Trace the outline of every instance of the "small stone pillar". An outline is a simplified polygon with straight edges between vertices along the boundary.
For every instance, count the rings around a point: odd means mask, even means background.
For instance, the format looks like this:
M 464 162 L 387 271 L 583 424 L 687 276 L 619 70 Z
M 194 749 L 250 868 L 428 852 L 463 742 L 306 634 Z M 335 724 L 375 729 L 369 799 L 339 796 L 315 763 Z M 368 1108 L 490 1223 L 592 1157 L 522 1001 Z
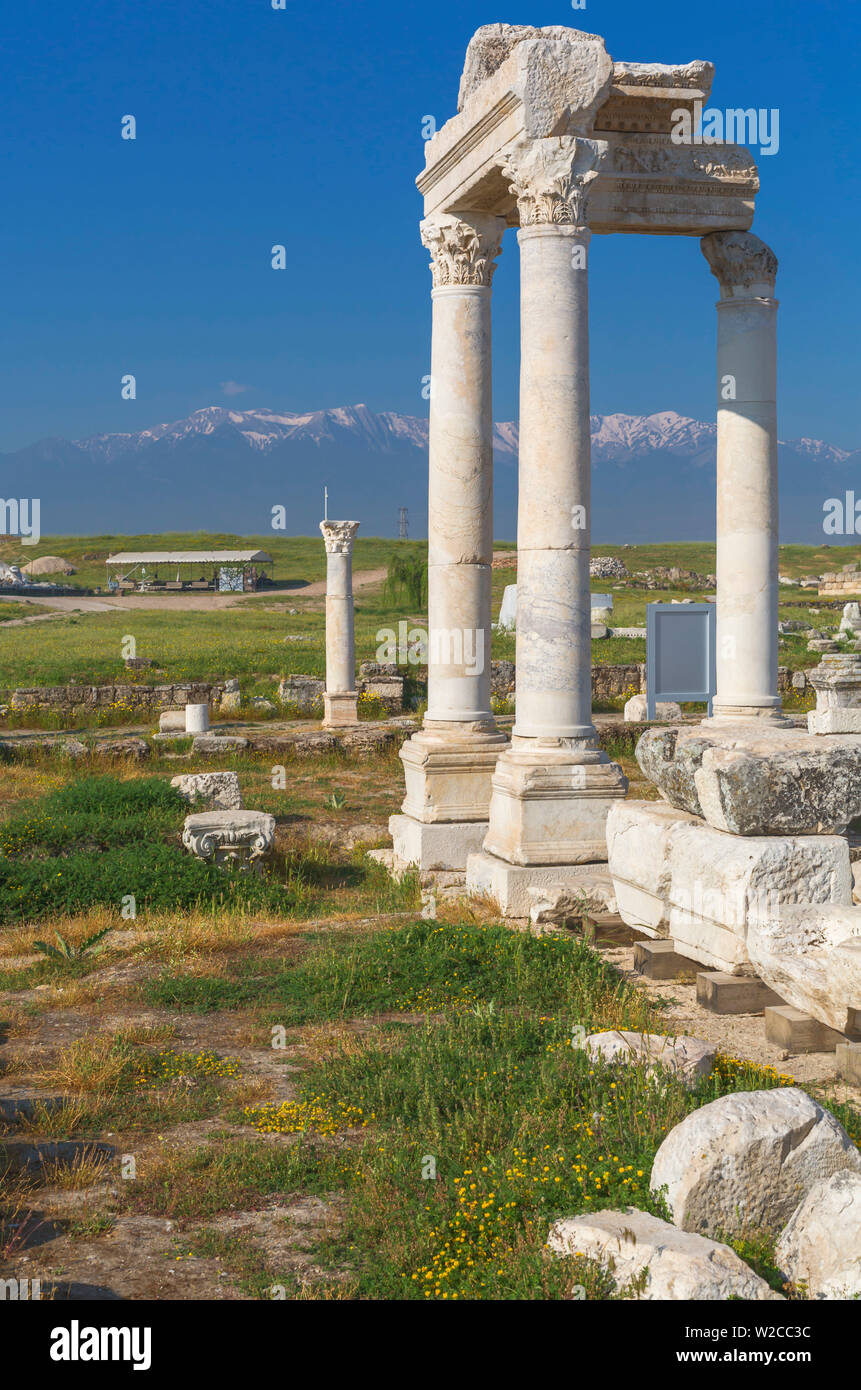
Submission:
M 355 676 L 354 611 L 352 588 L 352 552 L 354 539 L 360 523 L 355 521 L 321 521 L 320 526 L 327 553 L 326 629 L 326 684 L 323 727 L 330 728 L 357 723 L 357 696 Z
M 210 727 L 209 716 L 209 706 L 205 703 L 185 704 L 185 727 L 186 733 L 195 734 L 208 732 Z
M 702 237 L 701 248 L 719 284 L 717 366 L 718 382 L 717 433 L 716 622 L 717 626 L 716 689 L 712 718 L 724 720 L 759 719 L 790 724 L 782 712 L 778 684 L 778 520 L 776 370 L 776 324 L 778 301 L 773 297 L 778 258 L 758 237 L 744 231 L 714 232 Z
M 861 655 L 853 653 L 824 654 L 819 665 L 808 672 L 808 679 L 816 691 L 817 709 L 808 713 L 808 731 L 814 734 L 861 734 Z

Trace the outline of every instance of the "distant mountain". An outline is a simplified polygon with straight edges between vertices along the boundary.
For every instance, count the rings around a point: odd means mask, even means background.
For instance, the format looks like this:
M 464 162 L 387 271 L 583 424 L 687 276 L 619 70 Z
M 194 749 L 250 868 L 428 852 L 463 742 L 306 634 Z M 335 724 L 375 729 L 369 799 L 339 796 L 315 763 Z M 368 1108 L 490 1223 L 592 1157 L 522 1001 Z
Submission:
M 362 404 L 304 413 L 206 407 L 182 419 L 135 433 L 98 435 L 82 440 L 45 439 L 0 458 L 0 491 L 3 497 L 40 497 L 43 534 L 84 534 L 204 529 L 262 534 L 269 530 L 273 506 L 286 506 L 289 535 L 316 531 L 324 483 L 329 486 L 330 514 L 359 518 L 364 534 L 396 535 L 399 507 L 409 507 L 411 535 L 427 534 L 427 419 L 389 412 L 375 413 Z M 712 539 L 714 532 L 715 425 L 666 411 L 646 416 L 618 414 L 592 417 L 593 538 L 598 542 Z M 860 484 L 861 451 L 847 452 L 820 440 L 804 438 L 780 443 L 781 539 L 822 543 L 823 503 Z M 495 535 L 501 539 L 516 537 L 517 424 L 495 424 Z

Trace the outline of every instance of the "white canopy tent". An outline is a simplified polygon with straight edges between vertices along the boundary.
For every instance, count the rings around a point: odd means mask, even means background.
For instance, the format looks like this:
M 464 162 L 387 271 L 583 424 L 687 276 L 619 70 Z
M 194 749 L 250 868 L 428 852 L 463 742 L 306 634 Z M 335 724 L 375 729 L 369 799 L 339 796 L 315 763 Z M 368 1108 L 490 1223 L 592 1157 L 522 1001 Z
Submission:
M 163 588 L 173 590 L 186 588 L 238 590 L 255 589 L 262 575 L 264 566 L 273 564 L 272 557 L 262 550 L 191 550 L 185 551 L 156 551 L 122 552 L 109 556 L 105 561 L 110 581 L 119 588 Z M 175 573 L 175 579 L 160 579 L 159 570 Z

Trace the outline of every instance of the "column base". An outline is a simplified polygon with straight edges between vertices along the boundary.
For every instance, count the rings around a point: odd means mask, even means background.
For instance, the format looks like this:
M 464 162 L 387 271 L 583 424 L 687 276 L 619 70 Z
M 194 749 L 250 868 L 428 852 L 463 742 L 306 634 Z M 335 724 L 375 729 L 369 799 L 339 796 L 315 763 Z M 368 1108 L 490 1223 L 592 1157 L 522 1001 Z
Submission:
M 334 728 L 352 725 L 358 723 L 357 704 L 359 694 L 355 691 L 348 692 L 324 693 L 324 711 L 323 728 Z
M 476 822 L 487 824 L 493 774 L 499 754 L 507 745 L 506 736 L 497 730 L 492 721 L 472 724 L 443 724 L 426 727 L 411 737 L 402 747 L 400 753 L 405 775 L 406 793 L 402 806 L 404 815 L 422 824 Z
M 529 866 L 552 865 L 568 866 L 607 861 L 606 822 L 611 805 L 626 795 L 628 783 L 621 769 L 597 748 L 538 745 L 534 739 L 518 746 L 516 742 L 500 756 L 493 779 L 488 834 L 483 846 L 486 853 L 513 865 Z
M 704 725 L 716 724 L 736 723 L 740 721 L 763 722 L 773 725 L 793 726 L 794 722 L 792 718 L 784 713 L 780 704 L 767 706 L 721 703 L 714 701 L 712 707 L 712 715 L 701 721 Z
M 594 864 L 545 865 L 513 865 L 492 854 L 483 851 L 470 854 L 466 866 L 466 892 L 471 897 L 488 897 L 497 904 L 501 915 L 507 917 L 528 918 L 535 900 L 531 889 L 547 890 L 561 886 L 575 894 L 582 889 L 584 899 L 590 899 L 594 892 L 596 869 Z M 605 871 L 609 883 L 609 873 Z
M 422 823 L 407 815 L 395 814 L 389 818 L 389 831 L 393 839 L 394 863 L 395 868 L 414 868 L 421 872 L 436 871 L 464 871 L 470 855 L 480 850 L 487 831 L 487 821 L 474 821 L 435 823 Z

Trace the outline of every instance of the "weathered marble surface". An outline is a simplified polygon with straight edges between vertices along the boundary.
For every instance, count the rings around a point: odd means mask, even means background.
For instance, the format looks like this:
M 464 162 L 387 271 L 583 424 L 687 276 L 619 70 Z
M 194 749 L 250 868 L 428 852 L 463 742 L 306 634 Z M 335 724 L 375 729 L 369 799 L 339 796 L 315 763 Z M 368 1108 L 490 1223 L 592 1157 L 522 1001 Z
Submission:
M 589 1035 L 582 1046 L 592 1057 L 609 1063 L 620 1062 L 632 1065 L 642 1064 L 650 1071 L 667 1070 L 681 1079 L 686 1085 L 693 1086 L 712 1072 L 716 1055 L 716 1047 L 693 1037 L 652 1034 L 628 1030 L 610 1030 Z
M 778 1231 L 815 1184 L 841 1170 L 861 1171 L 861 1155 L 839 1122 L 802 1090 L 794 1087 L 726 1095 L 692 1112 L 671 1131 L 656 1153 L 650 1181 L 653 1192 L 664 1187 L 674 1222 L 683 1229 L 708 1234 L 758 1228 Z
M 673 938 L 680 953 L 711 968 L 732 973 L 753 973 L 749 938 L 752 920 L 766 919 L 791 904 L 851 904 L 852 877 L 848 842 L 841 836 L 741 837 L 714 829 L 701 819 L 665 803 L 625 800 L 612 807 L 607 822 L 608 862 L 621 915 L 628 924 L 652 936 Z M 815 914 L 816 907 L 802 909 Z
M 227 810 L 241 809 L 243 804 L 238 774 L 232 770 L 206 773 L 181 774 L 171 779 L 171 784 L 185 800 L 192 804 L 198 801 L 208 803 L 212 809 Z
M 550 1230 L 547 1248 L 559 1255 L 580 1254 L 612 1267 L 618 1289 L 644 1275 L 644 1290 L 637 1296 L 644 1301 L 689 1300 L 725 1301 L 732 1298 L 748 1301 L 767 1301 L 781 1299 L 730 1247 L 685 1231 L 634 1207 L 618 1211 L 599 1211 L 557 1221 Z
M 791 1217 L 776 1246 L 775 1263 L 789 1282 L 806 1284 L 808 1296 L 814 1299 L 849 1299 L 861 1296 L 861 1175 L 851 1170 L 837 1172 L 811 1189 Z
M 809 1014 L 829 1027 L 852 1036 L 861 1036 L 861 907 L 831 904 L 824 906 L 787 906 L 765 917 L 754 917 L 748 925 L 747 942 L 751 961 L 759 977 L 789 1004 Z
M 702 817 L 716 828 L 740 835 L 773 835 L 842 834 L 861 814 L 861 735 L 813 735 L 803 730 L 775 727 L 754 720 L 744 723 L 647 730 L 639 741 L 635 755 L 644 774 L 672 805 Z
M 240 809 L 236 810 L 216 810 L 193 814 L 186 818 L 182 835 L 182 844 L 195 856 L 223 867 L 230 865 L 246 869 L 270 850 L 274 842 L 276 818 L 268 813 Z

